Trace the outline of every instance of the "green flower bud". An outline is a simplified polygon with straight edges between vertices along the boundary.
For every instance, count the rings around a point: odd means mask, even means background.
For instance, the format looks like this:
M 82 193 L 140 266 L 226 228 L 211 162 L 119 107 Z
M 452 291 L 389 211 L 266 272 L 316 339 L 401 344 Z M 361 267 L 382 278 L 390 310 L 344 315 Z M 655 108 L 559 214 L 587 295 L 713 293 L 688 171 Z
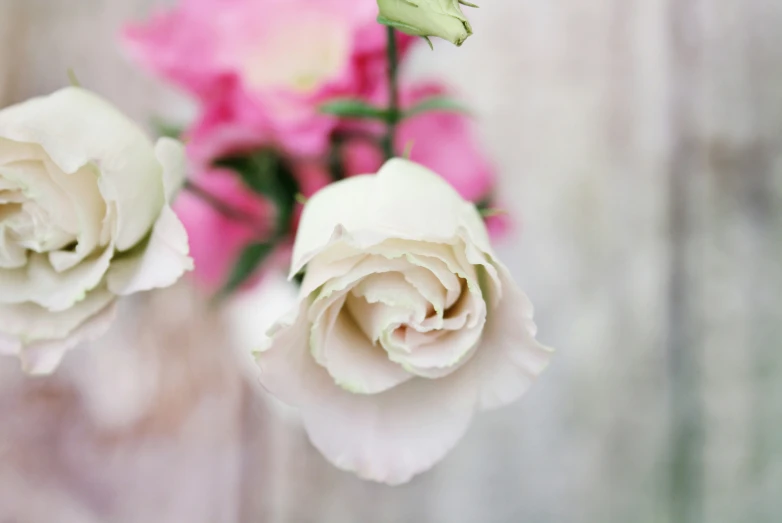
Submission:
M 462 0 L 377 0 L 380 11 L 378 21 L 383 24 L 391 26 L 407 34 L 428 38 L 434 36 L 447 40 L 459 47 L 472 33 L 472 29 L 468 20 L 461 11 L 460 4 L 476 7 L 475 5 Z

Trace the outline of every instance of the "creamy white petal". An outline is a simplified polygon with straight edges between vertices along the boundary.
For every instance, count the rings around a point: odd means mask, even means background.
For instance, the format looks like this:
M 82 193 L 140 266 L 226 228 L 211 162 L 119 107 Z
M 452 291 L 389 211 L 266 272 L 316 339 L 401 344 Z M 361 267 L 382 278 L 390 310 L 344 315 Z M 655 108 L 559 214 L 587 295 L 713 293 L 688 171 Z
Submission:
M 189 250 L 187 233 L 180 220 L 169 206 L 165 205 L 152 231 L 151 236 L 146 244 L 139 245 L 137 249 L 124 254 L 112 263 L 107 276 L 108 288 L 115 294 L 126 295 L 155 288 L 162 288 L 172 285 L 187 271 L 192 270 L 194 261 L 188 256 Z
M 157 217 L 164 202 L 162 168 L 155 157 L 152 144 L 139 127 L 110 104 L 96 95 L 80 88 L 68 87 L 47 96 L 35 98 L 0 111 L 0 136 L 14 141 L 40 144 L 55 164 L 66 173 L 73 173 L 89 163 L 94 163 L 102 173 L 99 183 L 104 198 L 117 204 L 117 229 L 115 237 L 117 250 L 128 250 L 145 236 Z
M 79 223 L 79 227 L 76 237 L 77 243 L 74 251 L 54 251 L 49 253 L 49 260 L 56 271 L 61 272 L 72 268 L 95 250 L 99 244 L 102 221 L 106 213 L 106 204 L 98 188 L 97 182 L 99 174 L 94 165 L 89 164 L 84 166 L 73 173 L 65 174 L 54 163 L 47 159 L 44 164 L 50 177 L 68 197 Z
M 439 336 L 427 336 L 408 354 L 391 356 L 393 360 L 398 362 L 408 371 L 419 376 L 430 378 L 439 378 L 452 372 L 467 362 L 474 352 L 482 335 L 486 318 L 485 304 L 479 295 L 475 296 L 470 293 L 466 292 L 454 308 L 461 310 L 452 311 L 455 316 L 464 318 L 465 324 L 454 330 L 440 331 Z
M 407 263 L 401 259 L 388 259 L 381 256 L 367 256 L 354 264 L 351 270 L 341 276 L 332 278 L 326 281 L 315 294 L 313 303 L 309 312 L 309 319 L 314 322 L 323 312 L 338 297 L 340 292 L 350 289 L 364 278 L 374 274 L 402 271 L 407 267 Z M 302 285 L 306 287 L 312 287 L 311 279 L 319 279 L 324 273 L 320 271 L 313 272 L 311 276 L 308 270 Z
M 319 383 L 318 397 L 301 408 L 304 424 L 311 441 L 328 460 L 341 469 L 354 472 L 362 478 L 394 485 L 405 483 L 415 475 L 427 470 L 442 459 L 466 432 L 474 411 L 474 390 L 462 380 L 462 376 L 455 374 L 439 380 L 413 379 L 379 395 L 362 395 L 352 394 L 332 385 Z
M 322 313 L 313 320 L 310 314 L 311 327 L 310 330 L 309 343 L 310 353 L 318 364 L 324 367 L 326 366 L 325 347 L 325 341 L 327 336 L 333 328 L 340 314 L 348 296 L 348 291 L 341 291 L 332 295 L 328 300 L 330 304 L 324 308 Z
M 17 304 L 29 301 L 53 311 L 63 311 L 86 297 L 87 293 L 99 285 L 109 266 L 114 250 L 109 246 L 101 252 L 95 254 L 72 269 L 59 273 L 52 267 L 46 255 L 37 253 L 30 254 L 27 265 L 23 268 L 0 271 L 0 303 Z
M 4 136 L 0 136 L 0 166 L 10 163 L 27 160 L 40 158 L 40 148 L 37 144 L 21 142 L 12 140 Z M 2 188 L 2 182 L 0 182 L 0 188 Z
M 81 324 L 65 338 L 56 340 L 39 341 L 26 346 L 21 350 L 20 357 L 23 370 L 29 374 L 38 375 L 48 374 L 54 371 L 68 350 L 72 349 L 81 343 L 91 341 L 103 335 L 109 328 L 113 322 L 116 314 L 116 303 L 114 301 Z
M 366 276 L 351 289 L 351 295 L 364 298 L 368 303 L 382 303 L 390 307 L 404 309 L 410 311 L 409 321 L 423 321 L 428 314 L 428 310 L 431 306 L 415 287 L 410 284 L 401 272 L 382 272 Z
M 67 193 L 54 181 L 48 172 L 42 160 L 36 159 L 32 159 L 7 164 L 0 167 L 0 177 L 18 186 L 23 194 L 25 201 L 36 202 L 40 208 L 44 209 L 58 227 L 73 235 L 74 240 L 79 231 L 79 219 L 75 208 Z
M 381 254 L 386 257 L 393 258 L 404 258 L 412 264 L 427 269 L 438 278 L 447 291 L 445 307 L 450 307 L 458 298 L 462 292 L 460 278 L 475 280 L 476 276 L 473 268 L 460 263 L 454 252 L 454 246 L 450 243 L 441 243 L 395 239 L 389 239 L 381 243 L 366 248 L 365 252 Z M 462 245 L 458 239 L 453 239 L 454 244 Z
M 294 407 L 299 407 L 317 393 L 318 380 L 324 380 L 332 386 L 336 387 L 326 370 L 318 365 L 309 352 L 310 323 L 307 318 L 308 300 L 302 300 L 298 305 L 282 317 L 268 332 L 269 340 L 254 354 L 260 372 L 259 377 L 263 386 L 282 401 Z
M 0 269 L 14 269 L 22 267 L 27 263 L 27 253 L 26 249 L 20 246 L 17 241 L 11 238 L 10 231 L 0 222 Z
M 368 340 L 373 343 L 377 342 L 385 330 L 399 326 L 409 321 L 412 313 L 406 309 L 398 307 L 390 307 L 383 303 L 369 303 L 365 299 L 349 294 L 347 298 L 346 307 Z
M 405 269 L 402 274 L 406 281 L 415 288 L 418 293 L 424 298 L 439 315 L 442 315 L 446 307 L 447 291 L 438 278 L 430 271 L 420 266 L 411 264 L 411 267 Z
M 0 305 L 0 333 L 17 339 L 20 343 L 25 344 L 37 341 L 64 338 L 88 318 L 92 316 L 105 307 L 115 299 L 114 295 L 101 287 L 87 294 L 86 298 L 71 307 L 59 312 L 52 312 L 40 306 L 29 302 L 25 303 L 9 305 Z
M 386 238 L 396 238 L 440 242 L 452 241 L 461 229 L 475 229 L 473 239 L 484 252 L 492 252 L 483 223 L 474 219 L 477 212 L 472 205 L 464 201 L 454 189 L 440 177 L 423 166 L 397 158 L 386 163 L 377 174 L 352 177 L 330 185 L 315 194 L 305 207 L 294 247 L 292 269 L 295 274 L 316 254 L 326 246 L 339 239 L 335 234 L 337 225 L 356 241 L 367 245 L 378 243 Z
M 475 408 L 476 390 L 470 374 L 458 372 L 439 380 L 412 379 L 381 394 L 369 395 L 352 394 L 337 386 L 326 370 L 315 362 L 307 349 L 306 300 L 270 332 L 272 338 L 266 348 L 257 354 L 261 382 L 269 391 L 288 404 L 300 407 L 307 432 L 314 445 L 336 466 L 356 473 L 363 478 L 393 484 L 405 483 L 413 476 L 428 469 L 442 458 L 456 443 L 466 431 Z
M 328 254 L 332 251 L 324 252 L 308 265 L 304 280 L 302 281 L 299 294 L 302 298 L 308 296 L 323 285 L 330 280 L 344 276 L 350 272 L 357 264 L 363 261 L 367 258 L 366 254 L 340 256 L 340 259 L 330 260 Z
M 503 406 L 514 401 L 524 394 L 533 382 L 547 366 L 553 351 L 538 342 L 534 337 L 536 329 L 532 320 L 533 308 L 525 294 L 518 288 L 505 267 L 498 262 L 497 267 L 503 289 L 503 297 L 495 307 L 490 309 L 484 334 L 476 354 L 467 367 L 474 376 L 479 386 L 479 406 L 483 409 L 491 409 Z
M 352 393 L 361 394 L 377 394 L 392 388 L 412 378 L 402 367 L 390 361 L 385 351 L 380 347 L 372 344 L 347 311 L 343 310 L 337 317 L 334 327 L 326 334 L 323 347 L 326 368 L 338 386 Z
M 163 137 L 158 140 L 155 146 L 155 154 L 158 161 L 162 167 L 162 178 L 164 190 L 164 194 L 166 202 L 172 202 L 175 195 L 181 188 L 185 181 L 186 175 L 185 149 L 182 143 L 176 140 L 167 137 Z

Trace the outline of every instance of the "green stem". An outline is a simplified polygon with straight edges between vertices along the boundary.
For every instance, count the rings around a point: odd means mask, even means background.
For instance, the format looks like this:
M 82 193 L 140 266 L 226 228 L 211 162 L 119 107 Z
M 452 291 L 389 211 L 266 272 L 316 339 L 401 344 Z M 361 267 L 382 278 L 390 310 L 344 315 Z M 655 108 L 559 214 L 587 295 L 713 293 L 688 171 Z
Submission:
M 387 56 L 388 64 L 387 68 L 390 96 L 386 120 L 386 133 L 382 140 L 383 150 L 387 160 L 395 156 L 395 152 L 394 139 L 396 132 L 397 125 L 400 119 L 398 79 L 398 52 L 395 31 L 391 26 L 386 27 L 387 35 Z

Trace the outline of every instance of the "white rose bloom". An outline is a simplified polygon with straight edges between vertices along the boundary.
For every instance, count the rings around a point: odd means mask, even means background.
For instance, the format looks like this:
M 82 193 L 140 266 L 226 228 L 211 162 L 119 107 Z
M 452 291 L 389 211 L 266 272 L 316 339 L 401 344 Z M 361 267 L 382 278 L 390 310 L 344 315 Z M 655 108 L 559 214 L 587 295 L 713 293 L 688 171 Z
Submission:
M 116 297 L 171 284 L 192 267 L 185 230 L 167 203 L 184 179 L 184 158 L 181 143 L 163 138 L 154 146 L 140 128 L 107 102 L 84 89 L 71 87 L 0 110 L 0 354 L 18 356 L 28 373 L 52 372 L 66 351 L 82 341 L 101 335 L 109 326 Z
M 402 483 L 438 462 L 464 434 L 475 411 L 499 407 L 520 397 L 549 362 L 550 350 L 536 342 L 531 303 L 512 280 L 506 267 L 495 258 L 480 213 L 441 178 L 422 166 L 396 158 L 387 163 L 377 175 L 357 176 L 328 186 L 309 200 L 304 210 L 294 248 L 292 275 L 307 267 L 297 308 L 270 330 L 271 340 L 256 356 L 262 383 L 271 393 L 299 408 L 311 441 L 334 465 L 368 479 L 394 484 Z

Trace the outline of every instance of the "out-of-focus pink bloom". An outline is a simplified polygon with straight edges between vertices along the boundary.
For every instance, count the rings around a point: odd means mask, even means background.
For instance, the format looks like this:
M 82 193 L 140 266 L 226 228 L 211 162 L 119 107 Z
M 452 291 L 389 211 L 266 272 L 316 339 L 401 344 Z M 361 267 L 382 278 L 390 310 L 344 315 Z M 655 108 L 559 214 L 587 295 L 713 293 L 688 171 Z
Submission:
M 436 111 L 423 113 L 403 121 L 400 125 L 396 137 L 396 145 L 399 153 L 409 147 L 411 152 L 410 159 L 431 169 L 447 180 L 464 198 L 477 203 L 491 199 L 496 179 L 496 174 L 493 166 L 475 138 L 472 119 L 467 115 L 455 112 Z M 384 159 L 378 146 L 369 140 L 354 137 L 344 147 L 344 159 L 348 175 L 377 172 Z M 443 86 L 435 84 L 425 84 L 402 90 L 402 105 L 408 108 L 431 97 L 449 95 Z M 507 217 L 497 216 L 489 220 L 490 230 L 501 231 L 503 222 L 507 226 Z M 364 130 L 371 133 L 378 133 L 379 129 L 367 126 Z M 356 126 L 352 123 L 347 132 L 356 131 Z
M 243 249 L 252 243 L 268 241 L 274 233 L 276 210 L 272 203 L 253 193 L 245 186 L 237 174 L 229 170 L 215 168 L 200 173 L 191 179 L 191 188 L 182 192 L 176 200 L 175 210 L 188 231 L 191 255 L 195 263 L 193 274 L 197 282 L 210 291 L 215 291 L 225 284 Z M 293 173 L 302 195 L 308 197 L 329 183 L 328 173 L 317 164 L 301 162 L 294 166 Z M 284 240 L 250 283 L 256 282 L 268 268 L 276 266 L 283 267 L 289 258 L 290 245 Z M 297 203 L 290 230 L 295 230 L 302 206 Z
M 239 255 L 248 244 L 266 239 L 272 232 L 274 212 L 273 206 L 248 191 L 236 174 L 224 169 L 215 169 L 192 178 L 192 183 L 207 193 L 213 199 L 207 200 L 204 195 L 190 190 L 182 190 L 175 203 L 174 209 L 187 230 L 190 244 L 190 253 L 194 260 L 195 268 L 193 274 L 197 281 L 210 291 L 218 289 L 224 284 Z M 230 207 L 230 211 L 221 210 L 214 203 L 215 199 Z
M 159 75 L 198 97 L 204 105 L 203 115 L 190 134 L 194 142 L 207 141 L 210 151 L 228 152 L 245 147 L 250 142 L 277 145 L 294 154 L 316 154 L 325 151 L 329 133 L 337 123 L 336 118 L 318 113 L 318 107 L 327 100 L 345 97 L 378 98 L 384 93 L 385 28 L 376 22 L 377 8 L 374 2 L 349 0 L 183 0 L 177 8 L 154 15 L 146 24 L 127 26 L 124 36 L 135 59 Z M 400 46 L 403 52 L 412 40 L 409 36 L 400 36 Z
M 491 238 L 496 241 L 507 237 L 509 233 L 513 228 L 515 223 L 513 218 L 507 212 L 508 208 L 502 205 L 502 203 L 493 202 L 492 207 L 497 210 L 502 211 L 497 214 L 487 216 L 484 220 L 488 231 Z

